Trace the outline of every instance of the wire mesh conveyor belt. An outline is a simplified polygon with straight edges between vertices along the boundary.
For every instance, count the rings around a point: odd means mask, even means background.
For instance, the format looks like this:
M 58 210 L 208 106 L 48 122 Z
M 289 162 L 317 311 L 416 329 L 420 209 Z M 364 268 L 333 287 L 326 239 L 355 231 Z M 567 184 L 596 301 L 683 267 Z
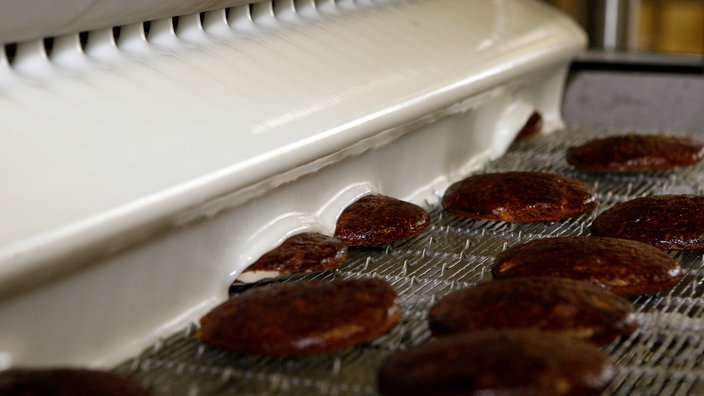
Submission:
M 378 277 L 389 281 L 399 293 L 403 319 L 391 332 L 366 345 L 335 354 L 302 358 L 282 358 L 243 356 L 205 345 L 195 339 L 195 325 L 152 346 L 140 355 L 116 367 L 116 371 L 139 381 L 154 390 L 156 395 L 361 395 L 374 395 L 376 371 L 384 357 L 395 350 L 424 342 L 431 337 L 426 322 L 428 309 L 441 297 L 453 290 L 468 287 L 490 278 L 489 268 L 495 256 L 508 246 L 536 238 L 564 235 L 587 235 L 595 214 L 617 203 L 640 196 L 668 193 L 704 193 L 704 165 L 668 172 L 632 173 L 596 175 L 575 170 L 566 163 L 564 154 L 567 147 L 597 136 L 623 132 L 615 130 L 573 127 L 567 130 L 514 144 L 506 155 L 486 165 L 481 171 L 540 170 L 580 178 L 593 184 L 599 193 L 600 206 L 597 212 L 567 221 L 555 223 L 521 224 L 463 219 L 447 214 L 437 207 L 431 208 L 432 226 L 423 233 L 411 239 L 383 247 L 351 249 L 349 257 L 343 267 L 333 273 L 314 274 L 307 277 L 327 279 L 335 278 Z M 704 394 L 704 279 L 701 251 L 671 252 L 683 269 L 685 276 L 673 290 L 632 299 L 640 327 L 633 333 L 607 346 L 606 351 L 619 368 L 619 374 L 606 394 L 615 395 L 683 395 Z

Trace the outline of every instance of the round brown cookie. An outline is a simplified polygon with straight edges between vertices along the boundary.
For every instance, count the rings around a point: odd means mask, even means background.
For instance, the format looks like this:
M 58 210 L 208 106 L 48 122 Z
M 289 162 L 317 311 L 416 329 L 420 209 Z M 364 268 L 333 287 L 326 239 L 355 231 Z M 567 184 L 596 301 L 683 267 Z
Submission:
M 559 237 L 539 239 L 509 248 L 496 256 L 492 269 L 492 276 L 497 279 L 530 276 L 548 276 L 569 278 L 595 284 L 622 296 L 629 296 L 652 293 L 673 287 L 681 279 L 681 270 L 676 261 L 666 253 L 649 245 L 635 241 L 614 238 L 584 237 Z
M 265 254 L 242 272 L 237 281 L 248 283 L 257 281 L 261 279 L 297 273 L 332 270 L 338 268 L 347 259 L 348 249 L 343 242 L 336 238 L 316 233 L 301 233 L 290 237 L 277 247 Z
M 391 329 L 400 319 L 396 293 L 388 283 L 379 279 L 362 279 L 331 282 L 321 281 L 303 281 L 274 284 L 249 290 L 232 298 L 214 309 L 202 318 L 199 338 L 207 343 L 237 352 L 252 354 L 286 356 L 329 353 L 367 342 Z
M 380 244 L 408 238 L 422 232 L 430 223 L 428 212 L 422 208 L 414 204 L 383 195 L 367 195 L 348 206 L 341 214 L 336 222 L 335 236 L 349 246 L 367 246 Z
M 629 134 L 595 139 L 579 146 L 572 147 L 567 150 L 567 162 L 582 170 L 602 172 L 663 170 L 687 166 L 697 163 L 704 157 L 704 146 L 690 138 L 673 136 L 657 135 L 643 135 Z
M 72 368 L 56 368 L 38 369 L 14 368 L 0 372 L 0 395 L 9 396 L 43 396 L 47 395 L 68 396 L 74 395 L 79 396 L 145 396 L 150 394 L 135 382 L 112 373 L 95 370 Z
M 522 140 L 527 139 L 539 134 L 543 128 L 543 119 L 540 113 L 536 111 L 532 113 L 522 128 L 518 133 L 515 140 Z
M 634 199 L 614 206 L 597 216 L 590 227 L 592 235 L 615 237 L 635 240 L 647 243 L 661 249 L 674 250 L 691 250 L 704 248 L 704 196 L 690 195 L 661 195 Z
M 563 176 L 542 172 L 505 172 L 474 175 L 453 184 L 446 190 L 442 200 L 443 207 L 450 213 L 461 217 L 522 223 L 551 222 L 568 219 L 594 210 L 597 205 L 597 196 L 593 187 L 583 181 Z
M 378 389 L 382 395 L 504 395 L 598 395 L 611 383 L 617 370 L 602 351 L 594 345 L 544 332 L 525 330 L 491 330 L 441 337 L 416 347 L 390 355 L 383 363 L 378 373 Z
M 602 345 L 607 344 L 622 335 L 630 334 L 638 326 L 629 301 L 597 286 L 587 283 L 564 278 L 542 277 L 525 277 L 481 283 L 471 288 L 454 292 L 444 297 L 433 306 L 429 315 L 430 330 L 437 336 L 481 330 L 522 328 L 545 331 Z

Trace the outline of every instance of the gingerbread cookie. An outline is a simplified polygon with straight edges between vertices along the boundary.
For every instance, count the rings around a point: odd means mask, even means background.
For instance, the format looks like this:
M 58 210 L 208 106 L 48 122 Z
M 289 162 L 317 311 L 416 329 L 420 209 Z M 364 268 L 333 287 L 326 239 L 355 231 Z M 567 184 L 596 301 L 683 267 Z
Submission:
M 552 222 L 564 220 L 590 212 L 597 207 L 597 196 L 594 188 L 585 182 L 573 178 L 542 172 L 506 172 L 474 175 L 451 185 L 444 194 L 442 204 L 446 211 L 457 216 L 477 219 L 496 220 L 521 223 Z
M 498 279 L 528 276 L 548 276 L 569 278 L 595 284 L 621 296 L 629 296 L 652 293 L 673 287 L 681 279 L 681 270 L 676 261 L 666 253 L 649 245 L 640 242 L 616 238 L 594 237 L 582 237 L 574 236 L 537 239 L 520 245 L 514 246 L 500 253 L 495 259 L 492 269 L 493 276 Z
M 430 221 L 427 211 L 414 204 L 383 195 L 367 195 L 347 207 L 338 218 L 335 231 L 335 237 L 341 240 L 348 246 L 366 246 L 387 243 L 411 237 L 423 231 L 429 225 Z
M 300 281 L 274 284 L 249 290 L 232 298 L 215 308 L 201 319 L 198 337 L 206 343 L 241 353 L 284 356 L 317 354 L 334 352 L 367 342 L 388 331 L 399 321 L 400 313 L 395 290 L 386 282 L 379 279 L 360 279 L 330 282 L 326 281 Z

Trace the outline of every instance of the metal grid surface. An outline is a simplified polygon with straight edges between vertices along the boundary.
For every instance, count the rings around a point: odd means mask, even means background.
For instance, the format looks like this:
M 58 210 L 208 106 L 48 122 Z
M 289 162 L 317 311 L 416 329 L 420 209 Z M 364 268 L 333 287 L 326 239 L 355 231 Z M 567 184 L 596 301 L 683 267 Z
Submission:
M 704 165 L 674 171 L 599 175 L 578 171 L 567 164 L 564 158 L 565 148 L 594 137 L 623 131 L 573 127 L 554 134 L 516 143 L 505 156 L 486 165 L 481 171 L 542 170 L 579 178 L 594 184 L 599 194 L 601 207 L 594 213 L 559 223 L 518 224 L 463 219 L 447 214 L 437 207 L 431 208 L 432 225 L 423 233 L 411 239 L 382 247 L 350 249 L 350 255 L 343 267 L 335 272 L 312 275 L 307 278 L 331 279 L 336 278 L 379 277 L 390 282 L 399 294 L 403 317 L 402 322 L 389 333 L 366 345 L 335 354 L 301 358 L 277 358 L 240 355 L 205 345 L 194 338 L 195 325 L 156 344 L 138 356 L 116 367 L 115 371 L 139 381 L 159 395 L 375 395 L 375 372 L 384 358 L 392 351 L 421 343 L 430 338 L 426 322 L 428 309 L 441 297 L 453 290 L 471 286 L 490 277 L 489 268 L 495 256 L 508 246 L 541 237 L 588 234 L 590 224 L 595 215 L 616 203 L 641 196 L 668 193 L 704 193 Z M 607 393 L 613 395 L 704 395 L 704 278 L 701 251 L 671 252 L 684 270 L 683 280 L 672 290 L 632 299 L 640 327 L 631 335 L 614 342 L 605 349 L 619 368 L 618 376 Z

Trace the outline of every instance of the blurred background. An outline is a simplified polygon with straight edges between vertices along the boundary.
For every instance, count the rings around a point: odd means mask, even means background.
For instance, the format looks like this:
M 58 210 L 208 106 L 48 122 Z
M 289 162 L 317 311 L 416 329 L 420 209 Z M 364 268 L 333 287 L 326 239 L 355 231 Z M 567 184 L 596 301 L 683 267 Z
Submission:
M 704 133 L 704 50 L 704 0 L 544 0 L 570 15 L 583 26 L 589 37 L 589 50 L 579 55 L 572 64 L 564 96 L 563 114 L 568 123 L 574 124 L 634 129 L 644 131 L 695 131 Z
M 700 54 L 704 53 L 704 0 L 545 0 L 569 14 L 582 25 L 589 34 L 591 47 L 595 49 L 616 50 L 631 50 L 659 52 Z

